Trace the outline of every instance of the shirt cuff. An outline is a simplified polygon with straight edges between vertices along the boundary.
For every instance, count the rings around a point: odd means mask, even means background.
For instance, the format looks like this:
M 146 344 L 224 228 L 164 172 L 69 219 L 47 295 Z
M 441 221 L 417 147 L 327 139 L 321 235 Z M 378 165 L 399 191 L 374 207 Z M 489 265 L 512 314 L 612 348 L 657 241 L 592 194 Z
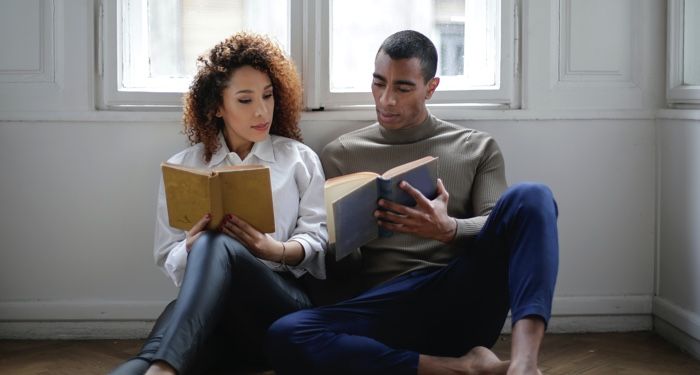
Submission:
M 181 286 L 184 275 L 187 259 L 186 242 L 184 239 L 174 247 L 169 253 L 164 265 L 166 273 L 178 288 Z
M 479 234 L 485 223 L 488 216 L 482 216 L 466 219 L 456 219 L 457 226 L 455 236 L 453 242 L 458 244 L 465 242 L 471 238 Z
M 293 237 L 288 240 L 291 241 L 295 241 L 301 244 L 304 254 L 303 260 L 297 266 L 288 266 L 288 268 L 297 278 L 302 276 L 304 273 L 308 272 L 317 279 L 325 279 L 325 272 L 323 272 L 324 268 L 319 265 L 319 262 L 323 262 L 322 252 L 318 252 L 312 249 L 312 246 L 304 239 L 300 237 Z

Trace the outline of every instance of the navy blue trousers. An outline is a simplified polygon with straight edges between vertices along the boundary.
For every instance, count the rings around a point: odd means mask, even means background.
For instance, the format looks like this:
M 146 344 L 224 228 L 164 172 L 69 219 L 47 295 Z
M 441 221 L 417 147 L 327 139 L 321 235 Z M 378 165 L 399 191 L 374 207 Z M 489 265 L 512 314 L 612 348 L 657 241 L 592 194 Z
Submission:
M 513 324 L 524 317 L 537 316 L 547 323 L 551 315 L 551 308 L 558 267 L 557 206 L 550 190 L 544 185 L 528 183 L 513 186 L 505 192 L 492 211 L 482 231 L 466 247 L 464 252 L 445 267 L 420 270 L 403 275 L 379 285 L 354 298 L 332 305 L 299 311 L 277 320 L 268 330 L 267 341 L 268 356 L 278 374 L 415 374 L 420 354 L 458 357 L 476 346 L 492 347 L 499 335 L 510 307 Z
M 265 334 L 270 324 L 283 315 L 311 306 L 311 302 L 297 280 L 290 273 L 279 273 L 272 270 L 256 258 L 240 243 L 227 235 L 216 232 L 206 232 L 197 240 L 188 256 L 186 271 L 177 299 L 169 304 L 157 320 L 151 332 L 139 354 L 112 371 L 112 375 L 143 374 L 153 361 L 160 360 L 167 362 L 181 374 L 196 374 L 209 373 L 218 369 L 230 370 L 232 365 L 235 369 L 265 366 L 264 349 Z

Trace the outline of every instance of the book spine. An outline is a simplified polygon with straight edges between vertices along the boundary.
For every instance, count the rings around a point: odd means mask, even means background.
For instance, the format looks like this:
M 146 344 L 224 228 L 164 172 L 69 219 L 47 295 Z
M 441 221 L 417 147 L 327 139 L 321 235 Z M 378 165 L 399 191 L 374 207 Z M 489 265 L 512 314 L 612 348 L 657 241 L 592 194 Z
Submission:
M 208 230 L 216 230 L 219 226 L 223 218 L 224 213 L 223 210 L 223 201 L 222 194 L 221 179 L 218 174 L 215 174 L 209 178 L 209 187 L 210 207 L 210 211 L 212 218 L 208 226 Z
M 378 197 L 391 200 L 393 187 L 391 179 L 386 179 L 379 177 L 377 179 Z M 382 227 L 378 228 L 379 237 L 391 237 L 393 234 L 393 232 L 389 230 Z M 377 206 L 379 210 L 385 210 L 383 207 Z

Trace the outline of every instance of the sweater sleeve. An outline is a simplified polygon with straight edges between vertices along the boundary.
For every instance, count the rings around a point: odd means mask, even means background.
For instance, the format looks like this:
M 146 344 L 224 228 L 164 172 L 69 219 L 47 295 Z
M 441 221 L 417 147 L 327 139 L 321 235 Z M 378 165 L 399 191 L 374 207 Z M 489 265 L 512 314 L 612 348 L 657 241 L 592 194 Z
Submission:
M 461 242 L 478 234 L 483 227 L 491 211 L 507 186 L 505 175 L 505 166 L 503 157 L 499 147 L 493 138 L 487 137 L 483 143 L 478 146 L 483 149 L 477 151 L 481 156 L 471 187 L 471 197 L 473 217 L 457 219 L 457 228 L 454 242 Z
M 339 139 L 335 139 L 335 140 L 326 145 L 323 149 L 320 156 L 321 162 L 326 179 L 339 176 L 343 174 L 340 168 L 343 158 L 343 153 L 344 149 Z

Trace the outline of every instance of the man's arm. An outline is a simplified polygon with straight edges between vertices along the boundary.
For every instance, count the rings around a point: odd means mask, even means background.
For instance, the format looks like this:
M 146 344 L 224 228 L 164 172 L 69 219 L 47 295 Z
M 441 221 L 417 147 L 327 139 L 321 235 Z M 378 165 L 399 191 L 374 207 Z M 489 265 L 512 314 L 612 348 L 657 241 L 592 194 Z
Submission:
M 477 235 L 483 227 L 490 213 L 498 200 L 506 189 L 507 185 L 505 174 L 505 165 L 503 156 L 498 145 L 494 139 L 487 135 L 487 137 L 483 142 L 483 151 L 473 180 L 471 183 L 471 206 L 474 216 L 470 218 L 457 218 L 457 230 L 454 241 L 458 243 L 463 242 Z
M 507 186 L 505 176 L 505 171 L 503 158 L 499 148 L 495 141 L 490 137 L 484 141 L 484 148 L 473 181 L 464 181 L 471 186 L 471 198 L 473 217 L 467 218 L 456 218 L 449 216 L 447 211 L 449 194 L 440 180 L 438 182 L 438 196 L 431 201 L 407 183 L 403 183 L 399 186 L 413 197 L 417 204 L 413 207 L 409 207 L 385 200 L 380 200 L 379 205 L 390 211 L 376 210 L 375 215 L 380 221 L 381 226 L 392 231 L 413 234 L 420 237 L 438 240 L 445 243 L 452 242 L 461 242 L 478 234 L 485 223 L 491 211 Z

